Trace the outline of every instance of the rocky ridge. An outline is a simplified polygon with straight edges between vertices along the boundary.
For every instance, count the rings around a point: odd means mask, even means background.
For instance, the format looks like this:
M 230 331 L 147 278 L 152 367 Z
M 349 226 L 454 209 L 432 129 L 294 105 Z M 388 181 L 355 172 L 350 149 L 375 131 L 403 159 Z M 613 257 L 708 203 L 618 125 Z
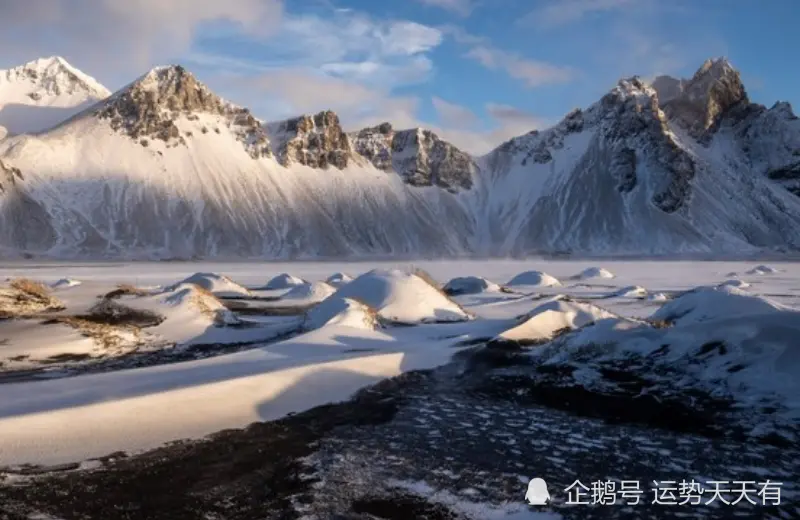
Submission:
M 438 186 L 454 193 L 461 189 L 468 190 L 473 186 L 473 176 L 478 173 L 479 168 L 471 156 L 445 141 L 429 130 L 419 128 L 399 131 L 394 130 L 389 122 L 374 127 L 363 129 L 350 135 L 355 151 L 368 160 L 377 168 L 386 171 L 395 171 L 411 186 Z
M 180 116 L 195 122 L 199 121 L 199 114 L 208 114 L 221 117 L 221 122 L 229 128 L 253 158 L 270 157 L 272 153 L 267 136 L 261 124 L 247 109 L 236 106 L 223 100 L 180 65 L 154 69 L 113 96 L 99 107 L 93 109 L 97 117 L 108 120 L 114 130 L 124 133 L 144 146 L 148 144 L 148 139 L 159 139 L 172 146 L 185 145 L 187 139 L 194 135 L 187 132 L 182 134 L 175 122 Z M 199 132 L 206 133 L 210 131 L 207 126 L 200 125 Z M 219 133 L 219 127 L 214 127 L 214 132 Z

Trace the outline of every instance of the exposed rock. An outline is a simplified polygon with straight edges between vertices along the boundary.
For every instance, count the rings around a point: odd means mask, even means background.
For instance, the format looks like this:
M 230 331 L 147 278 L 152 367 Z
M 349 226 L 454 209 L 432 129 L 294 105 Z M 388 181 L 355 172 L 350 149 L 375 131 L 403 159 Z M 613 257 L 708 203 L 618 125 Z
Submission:
M 332 166 L 341 169 L 347 167 L 352 156 L 352 150 L 347 135 L 342 129 L 337 114 L 331 111 L 324 111 L 312 116 L 307 115 L 270 125 L 270 132 L 275 148 L 275 154 L 281 164 L 288 166 L 293 163 L 297 163 L 314 168 L 325 168 Z
M 162 140 L 168 144 L 182 144 L 180 132 L 175 123 L 176 118 L 182 116 L 189 120 L 198 120 L 197 114 L 202 113 L 223 116 L 230 128 L 253 158 L 271 156 L 271 151 L 268 138 L 260 122 L 253 117 L 248 110 L 225 102 L 181 66 L 155 68 L 134 83 L 116 94 L 96 110 L 97 117 L 108 119 L 112 128 L 126 134 L 135 140 L 146 137 Z
M 471 156 L 447 142 L 442 140 L 431 131 L 419 128 L 407 130 L 395 131 L 389 123 L 384 123 L 375 127 L 364 129 L 351 136 L 355 151 L 368 160 L 377 168 L 386 171 L 395 171 L 409 184 L 415 186 L 438 186 L 453 192 L 463 189 L 471 189 L 473 182 L 473 175 L 479 170 Z
M 392 162 L 392 142 L 394 135 L 394 130 L 390 123 L 386 122 L 374 127 L 362 129 L 362 130 L 353 135 L 353 146 L 356 152 L 371 162 L 377 168 L 384 171 L 392 171 L 393 167 Z
M 661 102 L 664 110 L 670 119 L 674 120 L 687 129 L 694 137 L 699 138 L 716 127 L 722 117 L 730 110 L 741 103 L 745 104 L 749 102 L 739 74 L 726 59 L 721 58 L 714 60 L 707 60 L 690 80 L 682 81 L 677 84 L 661 81 L 661 89 L 667 88 L 667 100 Z
M 648 166 L 655 171 L 664 171 L 664 181 L 656 188 L 651 201 L 664 212 L 673 213 L 686 204 L 691 192 L 691 182 L 695 174 L 694 162 L 688 153 L 674 141 L 664 114 L 659 108 L 657 95 L 654 89 L 644 84 L 638 77 L 620 81 L 619 85 L 601 100 L 601 105 L 605 110 L 603 125 L 607 131 L 606 138 L 611 141 L 626 140 L 631 151 L 640 149 L 645 155 Z M 631 191 L 636 185 L 636 153 L 632 158 L 630 153 L 622 152 L 622 156 L 615 156 L 612 167 L 621 168 L 615 172 L 620 180 L 620 191 Z
M 623 148 L 613 156 L 611 167 L 612 170 L 619 180 L 618 191 L 626 193 L 632 191 L 637 182 L 636 169 L 637 160 L 636 159 L 636 152 L 630 148 Z

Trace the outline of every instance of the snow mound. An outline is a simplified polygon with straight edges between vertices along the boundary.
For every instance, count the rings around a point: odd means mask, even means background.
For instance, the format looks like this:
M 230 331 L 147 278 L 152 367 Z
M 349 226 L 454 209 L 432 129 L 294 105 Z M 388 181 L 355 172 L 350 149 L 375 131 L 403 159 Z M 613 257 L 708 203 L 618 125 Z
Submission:
M 639 299 L 643 299 L 648 297 L 648 291 L 644 287 L 638 286 L 628 286 L 620 289 L 612 293 L 612 297 L 630 298 Z
M 677 325 L 682 325 L 738 316 L 748 316 L 787 310 L 787 307 L 762 297 L 749 294 L 730 286 L 722 287 L 699 287 L 687 292 L 661 307 L 651 316 L 650 321 L 665 322 Z
M 307 283 L 304 279 L 298 278 L 287 273 L 283 273 L 276 276 L 269 281 L 265 287 L 265 289 L 270 290 L 289 289 L 297 286 L 306 285 Z
M 327 326 L 342 326 L 365 330 L 374 330 L 380 327 L 380 322 L 377 312 L 369 306 L 354 299 L 342 297 L 331 297 L 315 306 L 306 313 L 303 325 L 304 330 L 315 330 Z
M 754 275 L 761 275 L 774 274 L 779 272 L 779 270 L 773 267 L 766 265 L 759 265 L 749 271 L 745 274 Z
M 0 319 L 12 317 L 26 317 L 40 313 L 64 309 L 64 305 L 61 301 L 50 294 L 50 288 L 38 282 L 24 278 L 17 278 L 10 280 L 7 287 L 0 287 Z
M 219 326 L 226 325 L 235 325 L 240 323 L 238 317 L 221 303 L 214 294 L 195 283 L 187 282 L 174 287 L 169 288 L 164 292 L 154 297 L 158 303 L 171 309 L 172 312 L 167 313 L 168 317 L 182 316 L 184 319 L 187 315 L 197 318 L 205 319 L 210 324 Z
M 80 285 L 81 285 L 82 281 L 67 278 L 63 278 L 49 285 L 53 289 L 58 289 L 74 287 Z
M 574 390 L 577 386 L 589 390 L 592 396 L 625 396 L 633 406 L 638 398 L 648 396 L 645 406 L 675 415 L 675 408 L 686 410 L 703 423 L 703 428 L 714 427 L 720 434 L 739 433 L 758 438 L 779 436 L 794 443 L 800 434 L 800 353 L 796 339 L 800 334 L 800 312 L 783 308 L 759 298 L 711 288 L 694 291 L 665 306 L 665 312 L 655 314 L 668 317 L 682 313 L 671 328 L 617 326 L 614 331 L 602 321 L 562 337 L 527 353 L 534 363 L 547 368 L 544 379 L 536 383 Z M 628 387 L 626 383 L 635 380 L 636 384 Z M 621 373 L 627 374 L 625 379 L 618 378 Z
M 353 277 L 345 273 L 337 272 L 330 276 L 326 279 L 326 283 L 332 286 L 337 288 L 342 286 L 352 281 Z
M 336 289 L 327 283 L 323 282 L 315 282 L 296 286 L 294 287 L 281 297 L 281 300 L 299 300 L 317 302 L 324 300 L 336 292 Z
M 729 279 L 716 286 L 720 288 L 725 287 L 732 287 L 738 289 L 746 289 L 751 287 L 752 285 L 742 280 L 736 279 Z
M 215 296 L 224 298 L 227 297 L 241 297 L 250 295 L 250 291 L 235 282 L 226 276 L 215 273 L 200 272 L 194 274 L 178 283 L 168 288 L 167 291 L 173 291 L 185 284 L 193 284 L 211 293 Z
M 611 279 L 615 278 L 615 275 L 609 271 L 603 268 L 597 267 L 590 267 L 577 274 L 574 278 L 583 280 L 590 279 Z
M 652 293 L 647 295 L 647 300 L 652 301 L 656 301 L 660 302 L 667 301 L 669 298 L 663 293 Z
M 557 287 L 562 285 L 558 279 L 544 272 L 534 270 L 521 273 L 512 278 L 507 284 L 509 286 L 518 286 L 522 285 L 526 286 L 547 287 Z
M 499 343 L 514 343 L 522 345 L 538 344 L 549 340 L 562 331 L 576 329 L 601 320 L 619 318 L 614 314 L 594 305 L 567 300 L 564 296 L 559 295 L 540 305 L 520 320 L 519 324 L 503 332 L 493 339 L 492 342 Z
M 467 294 L 477 294 L 487 292 L 498 292 L 502 290 L 501 286 L 481 277 L 473 276 L 457 277 L 452 279 L 443 287 L 443 291 L 448 295 L 453 296 Z
M 449 322 L 470 320 L 474 317 L 449 298 L 440 290 L 429 282 L 417 275 L 397 270 L 387 270 L 377 269 L 361 275 L 348 284 L 340 288 L 331 298 L 351 298 L 364 303 L 377 310 L 380 316 L 390 321 L 402 323 Z

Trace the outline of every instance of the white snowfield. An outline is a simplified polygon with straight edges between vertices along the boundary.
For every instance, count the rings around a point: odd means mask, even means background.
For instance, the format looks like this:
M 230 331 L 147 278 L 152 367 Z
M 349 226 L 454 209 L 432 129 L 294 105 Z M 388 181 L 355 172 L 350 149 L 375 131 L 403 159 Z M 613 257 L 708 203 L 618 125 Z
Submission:
M 36 270 L 25 264 L 0 267 L 0 279 L 35 274 L 37 280 L 49 285 L 61 279 L 81 280 L 80 285 L 52 290 L 68 307 L 55 315 L 83 312 L 120 282 L 153 288 L 115 298 L 120 305 L 150 310 L 166 317 L 161 324 L 141 329 L 159 340 L 205 345 L 255 341 L 248 349 L 201 359 L 65 377 L 23 381 L 3 380 L 9 365 L 0 368 L 0 466 L 77 462 L 119 451 L 136 452 L 181 439 L 201 437 L 223 429 L 243 427 L 252 422 L 273 419 L 325 403 L 346 399 L 360 388 L 408 370 L 431 368 L 449 362 L 459 345 L 506 335 L 520 342 L 543 342 L 558 331 L 557 339 L 529 351 L 546 362 L 584 363 L 582 384 L 593 385 L 591 362 L 651 352 L 668 343 L 673 346 L 663 362 L 679 373 L 664 383 L 727 393 L 743 406 L 775 406 L 781 421 L 800 421 L 800 359 L 797 340 L 800 335 L 800 266 L 783 262 L 772 275 L 741 276 L 752 286 L 745 291 L 721 285 L 731 272 L 747 272 L 753 265 L 727 262 L 607 262 L 605 267 L 617 275 L 600 287 L 578 284 L 540 289 L 552 293 L 495 293 L 490 300 L 469 295 L 447 297 L 408 267 L 394 264 L 270 263 L 197 264 L 191 263 L 39 265 Z M 172 285 L 195 272 L 223 275 L 245 288 L 263 284 L 264 272 L 290 272 L 313 283 L 324 281 L 337 270 L 358 276 L 300 316 L 268 317 L 240 326 L 254 317 L 222 309 L 224 302 L 191 284 Z M 0 321 L 0 354 L 47 356 L 99 350 L 97 344 L 63 325 L 42 325 L 39 318 Z M 547 271 L 564 280 L 593 265 L 584 262 L 531 260 L 526 261 L 424 262 L 416 263 L 437 281 L 470 276 L 503 280 L 531 270 Z M 670 298 L 667 302 L 613 295 L 633 285 Z M 646 319 L 672 321 L 672 325 L 659 329 Z M 271 339 L 292 329 L 296 335 L 276 342 Z M 461 320 L 444 323 L 427 323 L 429 318 Z M 399 319 L 416 326 L 395 326 L 389 322 Z M 216 312 L 229 316 L 229 320 L 216 320 Z

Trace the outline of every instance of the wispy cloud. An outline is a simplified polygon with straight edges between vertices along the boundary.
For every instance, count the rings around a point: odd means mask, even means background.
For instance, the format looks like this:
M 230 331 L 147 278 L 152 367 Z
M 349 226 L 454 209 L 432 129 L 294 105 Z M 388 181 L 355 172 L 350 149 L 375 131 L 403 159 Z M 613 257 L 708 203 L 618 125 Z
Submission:
M 443 125 L 464 128 L 468 128 L 477 124 L 478 118 L 472 111 L 460 105 L 452 103 L 438 97 L 433 97 L 431 101 Z
M 533 11 L 521 20 L 522 23 L 534 23 L 540 26 L 549 27 L 560 26 L 578 21 L 591 13 L 608 12 L 630 7 L 649 0 L 557 0 Z
M 416 0 L 425 5 L 441 8 L 452 12 L 462 16 L 467 16 L 471 14 L 475 6 L 473 0 Z
M 556 84 L 569 82 L 575 77 L 576 73 L 573 69 L 526 58 L 519 55 L 485 45 L 478 45 L 473 47 L 465 55 L 491 70 L 502 70 L 513 78 L 523 81 L 529 87 L 535 87 L 550 84 Z
M 131 66 L 140 70 L 178 57 L 189 49 L 198 29 L 212 23 L 228 25 L 252 36 L 267 36 L 278 28 L 282 15 L 282 2 L 278 0 L 146 0 L 127 1 L 105 0 L 0 0 L 0 45 L 4 50 L 3 59 L 15 64 L 44 55 L 61 54 L 101 74 L 101 79 L 113 81 L 125 72 L 129 74 Z

